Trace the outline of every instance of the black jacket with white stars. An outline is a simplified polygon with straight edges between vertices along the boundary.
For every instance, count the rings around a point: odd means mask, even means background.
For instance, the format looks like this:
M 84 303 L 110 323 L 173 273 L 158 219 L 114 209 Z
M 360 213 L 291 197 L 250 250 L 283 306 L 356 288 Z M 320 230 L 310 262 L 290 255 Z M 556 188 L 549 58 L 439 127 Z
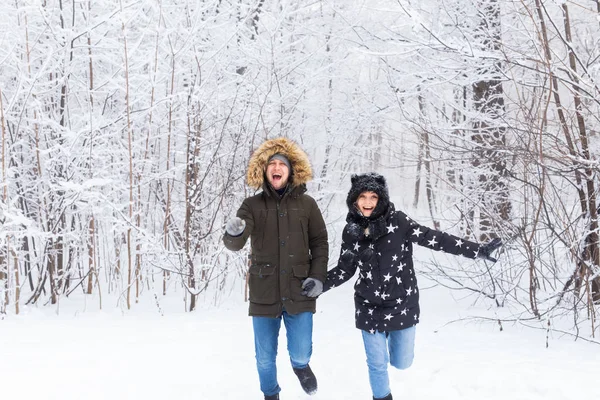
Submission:
M 356 328 L 372 332 L 379 331 L 385 332 L 404 329 L 416 325 L 419 321 L 419 293 L 413 263 L 413 243 L 435 250 L 476 259 L 479 249 L 479 244 L 419 225 L 402 212 L 394 210 L 394 206 L 391 202 L 386 213 L 374 220 L 370 220 L 365 231 L 364 218 L 351 211 L 348 215 L 348 223 L 343 231 L 341 252 L 337 266 L 329 271 L 324 287 L 324 291 L 340 285 L 351 279 L 358 268 L 359 274 L 355 287 Z

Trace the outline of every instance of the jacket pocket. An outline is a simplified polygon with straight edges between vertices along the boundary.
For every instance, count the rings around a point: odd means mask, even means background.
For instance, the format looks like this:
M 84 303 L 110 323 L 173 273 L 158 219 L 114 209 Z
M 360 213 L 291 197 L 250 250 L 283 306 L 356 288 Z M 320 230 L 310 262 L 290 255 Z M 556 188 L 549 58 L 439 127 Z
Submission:
M 302 232 L 303 239 L 305 248 L 309 250 L 309 241 L 308 226 L 309 222 L 307 217 L 300 217 L 299 219 L 300 221 Z
M 249 275 L 248 283 L 249 287 L 249 298 L 250 302 L 258 304 L 275 304 L 278 300 L 278 278 L 275 272 L 275 267 L 269 264 L 265 264 L 261 265 L 251 265 L 248 271 Z
M 310 264 L 301 264 L 292 266 L 292 270 L 293 276 L 290 283 L 291 287 L 291 293 L 293 301 L 302 301 L 315 300 L 307 296 L 301 294 L 302 290 L 303 292 L 302 285 L 303 281 L 309 276 L 310 268 Z
M 396 277 L 392 278 L 394 282 L 392 289 L 392 296 L 395 299 L 387 299 L 390 300 L 395 300 L 400 299 L 402 303 L 397 304 L 405 304 L 407 298 L 407 294 L 406 285 L 410 279 L 410 275 L 404 274 L 400 276 L 400 282 L 397 281 Z
M 267 218 L 265 210 L 261 210 L 252 234 L 251 241 L 252 239 L 252 247 L 253 251 L 257 251 L 262 249 L 264 241 L 265 233 L 267 230 Z

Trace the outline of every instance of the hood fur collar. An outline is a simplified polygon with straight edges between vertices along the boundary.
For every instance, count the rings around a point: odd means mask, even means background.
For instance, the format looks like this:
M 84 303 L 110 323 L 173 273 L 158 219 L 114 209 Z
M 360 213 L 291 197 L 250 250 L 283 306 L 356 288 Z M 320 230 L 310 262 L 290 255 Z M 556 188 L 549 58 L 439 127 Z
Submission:
M 390 217 L 395 211 L 394 205 L 390 202 L 384 214 L 374 218 L 365 217 L 360 213 L 356 207 L 352 207 L 349 211 L 346 220 L 348 224 L 347 229 L 353 239 L 362 240 L 367 238 L 374 241 L 387 234 L 387 230 L 386 226 Z M 369 236 L 366 235 L 366 231 L 368 228 Z
M 294 188 L 305 184 L 312 179 L 312 169 L 307 155 L 296 143 L 286 138 L 280 138 L 272 139 L 265 142 L 258 147 L 251 157 L 249 161 L 247 176 L 247 182 L 249 186 L 255 189 L 261 188 L 265 182 L 265 172 L 268 161 L 271 156 L 278 153 L 282 154 L 288 158 L 291 164 L 290 185 Z

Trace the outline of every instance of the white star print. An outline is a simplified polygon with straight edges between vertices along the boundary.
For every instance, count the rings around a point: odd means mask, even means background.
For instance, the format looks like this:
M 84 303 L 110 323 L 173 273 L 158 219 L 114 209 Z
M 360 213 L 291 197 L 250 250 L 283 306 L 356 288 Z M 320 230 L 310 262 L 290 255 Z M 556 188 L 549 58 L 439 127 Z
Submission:
M 413 290 L 413 289 L 409 287 L 406 292 L 407 292 L 407 296 L 410 296 L 412 294 Z
M 402 302 L 402 300 L 398 298 L 399 299 L 396 299 L 397 304 L 401 304 Z
M 417 236 L 418 238 L 419 236 L 422 232 L 420 231 L 420 227 L 417 228 L 417 229 L 413 231 L 413 235 Z
M 400 277 L 396 277 L 397 284 L 399 285 L 403 282 L 402 281 Z
M 358 251 L 360 247 L 357 241 L 354 246 L 354 250 L 357 251 Z
M 386 300 L 387 297 L 390 297 L 390 295 L 385 293 L 384 292 L 381 296 L 383 300 Z
M 363 266 L 363 262 L 359 260 L 358 263 L 358 265 L 362 267 Z
M 374 244 L 372 243 L 368 245 L 370 246 L 369 247 L 370 249 L 374 249 Z
M 393 275 L 390 275 L 389 273 L 384 276 L 384 281 L 386 282 L 390 280 L 392 276 Z
M 357 310 L 356 313 L 357 316 L 359 316 L 361 312 L 360 310 Z
M 344 271 L 340 271 L 339 276 L 338 274 L 338 279 L 340 280 L 344 279 L 344 273 L 345 273 Z
M 380 293 L 377 289 L 374 293 L 374 294 L 376 297 L 380 297 Z
M 367 274 L 366 279 L 371 279 L 372 281 L 372 275 L 371 271 L 368 271 Z
M 397 226 L 393 226 L 391 222 L 390 223 L 389 227 L 388 225 L 387 228 L 388 232 L 386 233 L 392 233 L 398 228 Z
M 403 268 L 407 265 L 404 263 L 402 263 L 397 267 L 399 272 L 403 271 Z
M 373 309 L 369 309 L 368 312 L 369 315 L 373 315 Z
M 428 244 L 432 247 L 436 246 L 434 245 L 438 243 L 435 239 L 436 239 L 435 235 L 429 242 L 428 240 Z
M 392 261 L 397 261 L 398 257 L 396 254 L 392 257 Z
M 407 310 L 408 312 L 407 308 L 404 308 L 401 312 L 402 315 L 407 315 Z
M 384 318 L 386 320 L 390 320 L 394 317 L 390 314 L 386 314 Z
M 464 243 L 461 239 L 457 239 L 459 240 L 456 240 L 456 246 L 460 248 Z
M 372 334 L 374 334 L 375 331 L 372 329 L 371 329 L 368 331 Z

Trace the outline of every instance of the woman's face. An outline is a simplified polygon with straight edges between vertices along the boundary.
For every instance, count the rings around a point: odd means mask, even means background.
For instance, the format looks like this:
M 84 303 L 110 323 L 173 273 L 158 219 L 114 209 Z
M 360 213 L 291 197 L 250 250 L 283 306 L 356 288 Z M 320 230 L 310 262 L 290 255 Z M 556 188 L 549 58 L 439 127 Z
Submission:
M 357 199 L 356 204 L 359 210 L 363 216 L 368 217 L 372 214 L 378 202 L 379 197 L 375 192 L 367 191 L 360 194 Z

